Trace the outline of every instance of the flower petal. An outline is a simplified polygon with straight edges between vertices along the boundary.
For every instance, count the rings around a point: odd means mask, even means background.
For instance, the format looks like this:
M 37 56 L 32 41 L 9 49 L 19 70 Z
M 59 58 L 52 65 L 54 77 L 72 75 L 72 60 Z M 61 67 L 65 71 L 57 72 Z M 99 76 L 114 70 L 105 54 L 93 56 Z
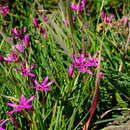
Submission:
M 42 85 L 46 85 L 46 84 L 48 80 L 48 76 L 47 75 L 42 83 Z
M 32 105 L 25 105 L 24 108 L 29 109 L 33 108 L 32 107 Z
M 29 86 L 29 88 L 38 88 L 38 86 Z
M 15 109 L 7 113 L 10 114 L 11 114 L 15 112 L 19 112 L 23 109 L 21 108 L 17 108 L 19 109 Z
M 14 107 L 18 107 L 18 105 L 13 103 L 7 103 L 9 106 Z
M 30 103 L 35 97 L 34 95 L 30 97 L 26 102 L 26 104 Z
M 20 100 L 20 104 L 25 104 L 23 103 L 27 100 L 26 99 L 24 95 L 21 95 Z
M 89 70 L 86 68 L 84 68 L 85 71 L 91 75 L 93 75 L 93 73 Z
M 34 77 L 37 76 L 33 73 L 27 73 L 28 76 Z
M 36 80 L 33 82 L 38 86 L 40 86 L 40 83 L 36 82 L 38 81 Z
M 4 120 L 0 122 L 0 127 L 1 127 L 9 120 L 7 119 Z
M 54 80 L 50 81 L 47 85 L 46 83 L 45 87 L 51 86 L 49 85 L 53 84 Z
M 30 70 L 34 68 L 35 66 L 35 64 L 32 64 L 29 68 Z
M 68 72 L 68 76 L 71 78 L 73 74 L 74 70 L 73 66 L 71 66 L 73 65 L 69 66 Z

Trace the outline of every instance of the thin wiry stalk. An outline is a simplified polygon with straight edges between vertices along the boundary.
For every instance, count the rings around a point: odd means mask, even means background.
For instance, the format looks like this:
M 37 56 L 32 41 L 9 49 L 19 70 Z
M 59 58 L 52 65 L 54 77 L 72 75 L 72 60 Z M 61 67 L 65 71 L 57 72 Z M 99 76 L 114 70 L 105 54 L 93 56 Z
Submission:
M 101 61 L 99 60 L 97 70 L 96 78 L 95 85 L 94 95 L 93 96 L 90 110 L 90 115 L 88 120 L 87 123 L 86 123 L 84 128 L 82 129 L 84 130 L 88 130 L 89 126 L 93 116 L 94 116 L 94 113 L 96 109 L 97 103 L 98 105 L 99 93 L 100 79 L 100 75 Z M 102 42 L 101 44 L 99 54 L 99 59 L 101 58 Z
M 129 33 L 127 41 L 125 45 L 125 50 L 124 53 L 126 57 L 127 55 L 128 47 L 130 43 L 130 21 L 129 24 Z

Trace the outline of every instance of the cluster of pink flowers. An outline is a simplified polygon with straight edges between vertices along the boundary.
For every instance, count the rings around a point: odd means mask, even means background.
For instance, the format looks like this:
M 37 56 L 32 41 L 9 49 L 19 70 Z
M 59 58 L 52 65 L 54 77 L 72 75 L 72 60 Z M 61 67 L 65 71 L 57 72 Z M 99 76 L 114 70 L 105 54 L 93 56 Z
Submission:
M 25 45 L 29 48 L 30 47 L 29 40 L 29 35 L 31 34 L 27 34 L 23 35 L 24 32 L 25 34 L 27 30 L 26 27 L 22 27 L 24 28 L 14 28 L 12 29 L 12 33 L 10 33 L 14 36 L 11 38 L 20 40 L 22 44 L 20 45 L 23 46 L 23 50 L 18 49 L 21 51 L 23 51 L 25 46 L 24 44 L 27 44 Z M 18 46 L 17 45 L 17 47 L 18 47 Z
M 29 76 L 33 78 L 37 77 L 36 76 L 36 74 L 31 72 L 31 71 L 35 66 L 35 64 L 33 64 L 29 66 L 26 61 L 26 60 L 21 62 L 18 58 L 18 57 L 21 52 L 24 56 L 25 46 L 28 48 L 26 49 L 30 48 L 29 39 L 29 34 L 25 34 L 26 32 L 26 27 L 22 27 L 24 28 L 13 28 L 11 32 L 11 35 L 14 36 L 10 38 L 13 39 L 15 39 L 21 42 L 22 43 L 18 43 L 15 45 L 11 46 L 11 51 L 7 51 L 7 56 L 5 57 L 4 58 L 1 54 L 0 57 L 0 61 L 3 61 L 11 63 L 15 63 L 19 64 L 21 68 L 17 68 L 15 69 L 23 75 L 20 76 L 24 77 L 25 76 Z M 20 112 L 24 110 L 25 109 L 31 109 L 33 107 L 30 103 L 35 97 L 35 95 L 32 96 L 28 99 L 27 100 L 23 94 L 22 94 L 19 100 L 19 102 L 18 104 L 12 103 L 7 103 L 7 105 L 15 108 L 11 111 L 7 113 L 9 114 L 13 114 L 15 112 Z M 36 80 L 34 78 L 33 80 L 36 85 L 37 86 L 31 86 L 28 88 L 35 88 L 37 92 L 38 91 L 43 92 L 44 89 L 44 91 L 48 91 L 52 90 L 52 89 L 48 87 L 54 83 L 54 80 L 48 82 L 48 76 L 46 76 L 44 80 L 43 80 L 41 84 Z M 36 19 L 34 17 L 33 21 L 36 28 L 40 28 L 40 31 L 43 32 L 44 38 L 47 36 L 46 33 L 43 28 L 41 28 L 39 24 L 38 24 Z M 1 127 L 10 119 L 6 119 L 0 122 L 0 130 L 4 130 L 5 129 Z M 14 116 L 10 116 L 10 118 L 16 126 L 17 128 L 17 123 Z M 45 20 L 46 24 L 50 24 L 47 17 L 44 17 L 44 22 Z
M 47 37 L 46 28 L 40 26 L 40 23 L 39 25 L 36 17 L 33 18 L 33 23 L 35 27 L 35 28 L 39 30 L 39 32 L 43 34 L 43 38 L 46 38 Z M 48 17 L 44 16 L 43 19 L 44 20 L 46 24 L 50 24 L 50 21 L 49 23 Z
M 25 109 L 31 109 L 32 107 L 33 106 L 29 104 L 35 97 L 34 95 L 32 96 L 28 99 L 27 100 L 23 94 L 22 94 L 19 100 L 19 104 L 11 103 L 7 103 L 8 106 L 14 107 L 15 108 L 11 111 L 7 113 L 9 114 L 13 114 L 15 112 L 20 112 Z M 34 80 L 34 83 L 38 86 L 31 86 L 28 88 L 35 88 L 36 90 L 37 91 L 42 91 L 40 92 L 44 91 L 42 90 L 49 91 L 52 89 L 47 87 L 51 85 L 52 85 L 54 81 L 55 80 L 53 80 L 49 82 L 48 81 L 48 76 L 46 76 L 44 80 L 43 79 L 42 84 L 38 83 L 38 81 Z M 27 67 L 27 63 L 25 62 L 23 62 L 21 66 L 21 71 L 20 69 L 16 68 L 16 70 L 22 73 L 22 76 L 29 76 L 34 77 L 37 76 L 33 73 L 30 73 L 30 70 L 34 68 L 33 67 L 36 65 L 32 64 L 28 69 Z M 5 124 L 6 123 L 8 119 L 5 120 L 0 123 L 0 130 L 4 130 L 5 129 L 1 128 L 3 124 Z M 11 118 L 13 122 L 16 126 L 18 125 L 15 119 L 13 119 L 15 118 L 11 116 Z
M 13 28 L 11 32 L 13 32 L 10 34 L 14 36 L 12 37 L 11 38 L 11 39 L 15 39 L 20 40 L 21 43 L 16 43 L 18 44 L 14 45 L 11 46 L 12 50 L 10 53 L 8 50 L 7 55 L 6 57 L 3 57 L 1 54 L 0 57 L 0 61 L 13 62 L 18 62 L 18 56 L 19 52 L 22 53 L 24 53 L 25 47 L 26 44 L 27 48 L 30 48 L 29 39 L 29 34 L 25 34 L 25 35 L 22 34 L 26 32 L 26 27 L 22 27 L 24 28 L 18 28 L 20 29 Z M 10 39 L 10 37 L 8 38 Z
M 104 22 L 106 23 L 110 23 L 115 16 L 114 14 L 110 14 L 110 16 L 106 16 L 106 15 L 105 11 L 102 11 L 101 13 L 101 17 Z
M 76 14 L 81 14 L 85 9 L 86 11 L 86 15 L 89 16 L 90 16 L 89 10 L 87 9 L 90 9 L 86 7 L 87 3 L 87 0 L 79 0 L 79 2 L 77 3 L 72 3 L 70 6 L 70 7 L 72 11 L 76 11 L 78 13 Z M 74 14 L 72 17 L 72 23 L 75 24 L 77 18 Z M 65 25 L 69 25 L 68 17 L 67 19 L 66 17 L 63 21 Z
M 25 50 L 24 45 L 23 41 L 21 45 L 21 43 L 17 43 L 17 44 L 12 46 L 12 50 L 15 52 L 18 52 L 16 51 L 23 53 L 24 53 L 24 48 Z
M 6 16 L 10 11 L 10 10 L 9 6 L 4 6 L 0 8 L 0 13 L 4 16 Z
M 97 67 L 98 65 L 99 60 L 102 60 L 104 58 L 97 59 L 97 57 L 98 53 L 95 53 L 93 57 L 89 54 L 88 53 L 88 57 L 84 57 L 86 56 L 84 54 L 80 54 L 80 56 L 78 57 L 73 56 L 72 59 L 73 57 L 74 62 L 71 62 L 71 65 L 69 66 L 68 73 L 69 77 L 72 77 L 74 71 L 74 67 L 77 67 L 78 71 L 82 72 L 86 72 L 91 75 L 93 75 L 93 72 L 90 71 L 90 67 L 94 66 Z
M 101 14 L 100 15 L 102 20 L 106 23 L 110 23 L 112 27 L 113 26 L 124 26 L 128 27 L 129 26 L 129 22 L 127 21 L 129 21 L 128 16 L 123 16 L 122 19 L 121 19 L 118 21 L 112 22 L 112 19 L 116 18 L 115 17 L 115 15 L 114 14 L 110 14 L 110 16 L 106 16 L 106 13 L 103 11 L 105 10 L 101 11 Z
M 16 108 L 11 111 L 7 113 L 9 114 L 13 114 L 15 112 L 19 112 L 25 109 L 31 109 L 32 107 L 32 105 L 28 104 L 36 97 L 34 95 L 32 96 L 27 100 L 24 95 L 21 95 L 20 99 L 19 100 L 19 104 L 11 103 L 7 103 L 9 106 L 14 107 Z M 31 86 L 28 88 L 36 88 L 36 91 L 43 91 L 41 90 L 49 91 L 52 89 L 50 88 L 46 88 L 51 85 L 53 85 L 51 84 L 55 81 L 53 80 L 48 83 L 47 84 L 48 80 L 48 76 L 46 76 L 43 82 L 41 83 L 43 84 L 38 83 L 36 80 L 34 81 L 37 86 Z M 30 76 L 32 76 L 31 74 Z
M 53 80 L 48 83 L 47 84 L 48 80 L 48 76 L 46 76 L 44 80 L 43 80 L 41 84 L 39 82 L 38 83 L 36 79 L 34 82 L 37 86 L 30 86 L 30 88 L 35 88 L 37 92 L 38 91 L 43 91 L 41 90 L 49 91 L 52 89 L 47 87 L 49 86 L 55 81 Z
M 85 8 L 85 6 L 87 2 L 87 0 L 80 0 L 80 2 L 78 4 L 74 3 L 71 4 L 71 9 L 78 12 L 82 12 Z

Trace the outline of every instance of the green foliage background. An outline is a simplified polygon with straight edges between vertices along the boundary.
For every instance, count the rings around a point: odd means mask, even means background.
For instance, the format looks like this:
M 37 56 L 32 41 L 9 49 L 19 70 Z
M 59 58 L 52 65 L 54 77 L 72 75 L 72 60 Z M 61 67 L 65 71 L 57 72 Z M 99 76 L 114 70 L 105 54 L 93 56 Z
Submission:
M 38 130 L 80 130 L 85 124 L 88 118 L 95 85 L 95 73 L 93 77 L 86 74 L 86 81 L 83 80 L 84 73 L 74 74 L 73 78 L 69 79 L 67 71 L 71 61 L 72 63 L 71 57 L 73 53 L 73 50 L 81 52 L 82 41 L 82 37 L 84 34 L 84 40 L 86 52 L 93 54 L 99 50 L 102 42 L 103 46 L 101 55 L 104 59 L 101 63 L 101 70 L 104 74 L 104 78 L 101 80 L 100 87 L 100 93 L 99 102 L 95 114 L 91 123 L 90 129 L 101 129 L 101 126 L 106 125 L 110 120 L 122 120 L 127 121 L 129 117 L 125 118 L 119 115 L 129 112 L 130 94 L 130 46 L 128 46 L 128 52 L 126 55 L 124 52 L 129 33 L 129 28 L 124 26 L 118 27 L 111 27 L 109 25 L 104 25 L 100 17 L 101 10 L 104 9 L 109 15 L 109 11 L 112 11 L 116 16 L 116 20 L 120 20 L 124 16 L 130 14 L 129 10 L 130 0 L 121 1 L 123 0 L 89 0 L 88 7 L 90 11 L 90 16 L 86 16 L 85 10 L 80 16 L 69 9 L 70 2 L 69 0 L 63 1 L 62 0 L 58 1 L 22 0 L 15 0 L 8 3 L 1 3 L 10 5 L 11 11 L 7 17 L 0 16 L 0 29 L 6 36 L 10 36 L 11 29 L 15 27 L 22 27 L 26 26 L 29 34 L 31 34 L 30 44 L 31 46 L 29 56 L 27 48 L 25 53 L 26 59 L 29 65 L 36 64 L 36 66 L 32 71 L 37 74 L 37 79 L 41 81 L 47 74 L 50 80 L 55 80 L 55 83 L 51 87 L 53 91 L 47 92 L 43 92 L 44 99 L 41 103 L 40 98 L 41 94 L 32 90 L 31 88 L 28 88 L 32 83 L 30 78 L 20 76 L 20 74 L 14 69 L 20 66 L 14 63 L 0 62 L 0 120 L 4 119 L 10 116 L 6 113 L 12 109 L 7 106 L 7 102 L 11 101 L 15 102 L 14 98 L 19 99 L 22 93 L 28 98 L 35 94 L 36 98 L 32 103 L 34 108 L 30 111 L 27 111 L 27 117 L 20 113 L 13 113 L 19 123 L 21 130 L 27 129 Z M 42 35 L 34 28 L 32 18 L 36 16 L 37 17 L 42 26 L 47 26 L 47 33 L 48 37 L 44 40 Z M 7 40 L 1 35 L 0 38 L 0 54 L 6 56 L 6 51 L 11 50 Z M 15 127 L 10 120 L 6 125 L 6 130 L 13 130 Z M 42 18 L 44 15 L 48 16 L 51 24 L 46 25 Z M 71 17 L 73 14 L 77 17 L 76 23 L 72 25 Z M 70 26 L 66 26 L 63 21 L 67 17 L 70 23 Z M 114 110 L 102 118 L 101 119 L 102 114 L 111 109 Z M 97 28 L 99 27 L 99 23 L 102 23 L 102 28 L 100 32 L 97 32 Z M 31 123 L 27 126 L 27 118 L 31 119 Z M 41 10 L 41 16 L 37 15 L 39 10 Z M 24 61 L 24 57 L 21 54 L 20 58 Z M 17 41 L 12 41 L 15 45 Z M 83 25 L 86 25 L 83 31 Z M 122 108 L 119 112 L 118 108 Z

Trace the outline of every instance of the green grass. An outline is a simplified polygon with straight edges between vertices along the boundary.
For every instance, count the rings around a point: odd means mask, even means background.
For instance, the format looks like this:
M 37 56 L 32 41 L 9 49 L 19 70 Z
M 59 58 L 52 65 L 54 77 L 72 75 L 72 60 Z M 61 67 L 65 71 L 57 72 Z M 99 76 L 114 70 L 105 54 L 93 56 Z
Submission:
M 13 114 L 16 118 L 20 128 L 16 128 L 10 119 L 5 125 L 7 130 L 15 130 L 13 129 L 25 130 L 79 130 L 84 127 L 88 119 L 95 86 L 96 76 L 96 69 L 93 77 L 86 73 L 78 72 L 75 70 L 72 79 L 69 78 L 67 72 L 72 60 L 71 56 L 75 53 L 77 54 L 82 51 L 82 45 L 84 41 L 86 53 L 90 53 L 92 55 L 102 47 L 100 55 L 104 58 L 101 62 L 101 66 L 100 71 L 104 73 L 104 77 L 100 82 L 100 91 L 98 104 L 90 125 L 89 129 L 100 129 L 107 124 L 107 123 L 117 119 L 121 119 L 121 115 L 129 112 L 130 94 L 130 65 L 129 60 L 130 50 L 130 46 L 127 46 L 129 52 L 125 53 L 125 49 L 129 33 L 129 28 L 123 26 L 115 27 L 111 27 L 110 24 L 104 24 L 100 16 L 101 9 L 105 9 L 108 14 L 111 9 L 116 16 L 115 22 L 122 18 L 122 17 L 130 14 L 129 9 L 130 2 L 127 0 L 123 1 L 119 0 L 114 1 L 110 0 L 103 1 L 97 0 L 94 1 L 90 0 L 87 6 L 90 8 L 90 16 L 86 16 L 86 10 L 80 16 L 69 8 L 70 4 L 69 0 L 64 1 L 60 0 L 57 5 L 57 1 L 53 2 L 45 2 L 34 0 L 16 0 L 15 2 L 9 3 L 11 10 L 7 17 L 0 15 L 0 30 L 5 34 L 0 36 L 0 55 L 6 56 L 7 51 L 11 51 L 10 42 L 16 45 L 17 40 L 8 40 L 4 37 L 9 37 L 11 33 L 11 29 L 15 27 L 19 28 L 23 27 L 27 27 L 27 33 L 31 34 L 30 37 L 30 49 L 26 48 L 24 55 L 20 54 L 20 60 L 19 64 L 2 62 L 0 64 L 0 120 L 11 117 L 7 112 L 13 109 L 7 105 L 7 102 L 16 102 L 23 93 L 28 98 L 35 94 L 36 98 L 31 103 L 33 108 L 24 112 L 15 113 Z M 15 67 L 20 67 L 20 63 L 26 59 L 28 65 L 35 64 L 37 65 L 31 72 L 35 73 L 37 81 L 42 81 L 47 74 L 50 80 L 55 80 L 55 83 L 51 84 L 52 91 L 45 91 L 42 93 L 36 91 L 28 87 L 32 85 L 32 78 L 28 77 L 21 77 L 19 72 L 16 71 Z M 37 17 L 40 25 L 47 28 L 47 37 L 45 40 L 39 31 L 35 29 L 32 19 L 33 17 Z M 46 24 L 43 19 L 44 14 L 45 12 L 52 24 Z M 75 15 L 77 18 L 76 23 L 72 24 L 71 16 Z M 69 24 L 68 26 L 63 23 L 65 18 L 68 18 Z M 97 29 L 102 22 L 102 29 L 98 33 Z M 113 110 L 101 118 L 105 112 L 112 109 Z M 42 10 L 41 17 L 38 13 L 38 10 Z M 124 121 L 126 121 L 130 118 L 125 117 Z M 115 109 L 122 108 L 118 111 Z

